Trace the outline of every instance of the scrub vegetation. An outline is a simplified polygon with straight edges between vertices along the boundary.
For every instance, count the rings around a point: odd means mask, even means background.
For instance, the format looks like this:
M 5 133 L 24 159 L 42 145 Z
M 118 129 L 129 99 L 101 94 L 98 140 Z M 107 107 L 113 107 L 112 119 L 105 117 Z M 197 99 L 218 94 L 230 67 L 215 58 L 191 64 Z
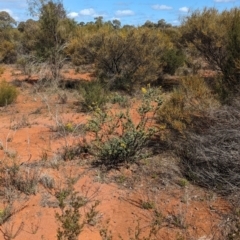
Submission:
M 74 174 L 69 168 L 74 166 L 77 172 L 82 166 L 97 174 L 96 181 L 106 183 L 107 179 L 115 179 L 115 183 L 130 189 L 143 184 L 151 184 L 151 189 L 160 189 L 168 183 L 173 187 L 178 186 L 184 194 L 190 186 L 216 195 L 228 203 L 229 210 L 220 214 L 221 224 L 214 226 L 204 239 L 240 239 L 239 197 L 240 189 L 240 52 L 240 8 L 220 11 L 214 8 L 206 8 L 192 11 L 184 18 L 179 26 L 173 26 L 162 19 L 155 23 L 147 20 L 142 26 L 122 25 L 119 20 L 105 21 L 103 17 L 97 17 L 91 22 L 78 22 L 69 18 L 61 0 L 28 0 L 30 16 L 38 16 L 38 20 L 29 19 L 24 22 L 17 23 L 10 14 L 4 11 L 0 11 L 0 118 L 5 119 L 10 114 L 10 126 L 0 133 L 0 197 L 5 206 L 0 205 L 0 231 L 6 240 L 20 237 L 24 227 L 22 222 L 18 229 L 6 227 L 19 212 L 28 207 L 26 202 L 19 208 L 15 204 L 44 192 L 53 198 L 52 203 L 57 209 L 54 215 L 57 225 L 55 239 L 79 239 L 87 226 L 98 227 L 101 239 L 164 239 L 163 228 L 175 229 L 169 239 L 202 239 L 195 228 L 189 228 L 190 223 L 184 212 L 166 212 L 158 209 L 157 197 L 153 200 L 146 193 L 139 203 L 132 202 L 144 211 L 148 211 L 152 220 L 144 232 L 139 218 L 124 238 L 120 234 L 112 236 L 112 231 L 102 225 L 100 216 L 101 202 L 97 198 L 97 191 L 89 195 L 90 190 L 84 191 L 75 188 L 83 173 Z M 42 127 L 48 128 L 49 146 L 42 146 L 41 159 L 32 159 L 32 154 L 18 156 L 17 151 L 8 147 L 14 143 L 14 137 L 26 128 L 34 128 L 37 123 L 31 120 L 31 116 L 44 118 L 44 114 L 50 118 Z M 40 98 L 42 106 L 29 113 L 23 112 L 20 118 L 12 116 L 22 111 L 15 107 L 27 94 L 24 89 L 28 84 L 31 98 L 36 102 Z M 166 154 L 171 155 L 167 163 L 172 166 L 172 172 L 163 164 Z M 4 79 L 4 74 L 12 68 L 12 80 Z M 53 141 L 59 141 L 56 148 L 49 150 Z M 65 113 L 80 114 L 75 119 Z M 52 175 L 45 169 L 52 169 L 58 173 Z M 132 176 L 126 175 L 124 171 L 130 171 Z M 37 224 L 32 232 L 38 232 Z M 45 199 L 42 204 L 51 204 Z M 85 73 L 89 79 L 81 78 Z M 28 147 L 32 144 L 28 136 Z M 74 70 L 70 78 L 70 70 Z M 63 147 L 59 148 L 60 141 Z

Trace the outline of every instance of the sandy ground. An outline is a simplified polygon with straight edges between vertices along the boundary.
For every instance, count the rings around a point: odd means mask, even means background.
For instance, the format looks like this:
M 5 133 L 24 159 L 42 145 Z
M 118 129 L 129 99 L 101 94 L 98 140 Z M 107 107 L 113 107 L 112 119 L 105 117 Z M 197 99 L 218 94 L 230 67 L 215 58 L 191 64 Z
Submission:
M 82 215 L 81 222 L 94 203 L 99 200 L 99 204 L 95 209 L 96 213 L 91 221 L 85 225 L 78 239 L 92 240 L 109 239 L 100 236 L 100 232 L 106 231 L 108 235 L 112 235 L 112 239 L 142 239 L 149 234 L 154 222 L 159 229 L 156 236 L 150 239 L 210 239 L 219 230 L 218 226 L 222 222 L 221 214 L 228 211 L 228 204 L 218 196 L 192 185 L 183 179 L 179 178 L 178 171 L 171 163 L 172 159 L 171 154 L 160 154 L 153 159 L 162 170 L 156 171 L 152 175 L 148 173 L 144 175 L 144 167 L 142 172 L 137 172 L 138 168 L 134 165 L 128 169 L 124 168 L 105 173 L 96 168 L 92 168 L 88 163 L 91 157 L 86 154 L 79 154 L 78 160 L 68 161 L 59 161 L 58 155 L 65 147 L 79 143 L 82 138 L 81 130 L 77 135 L 71 134 L 65 137 L 58 128 L 58 123 L 75 123 L 80 128 L 91 116 L 78 110 L 78 100 L 72 92 L 67 92 L 68 99 L 65 104 L 60 103 L 59 96 L 62 92 L 56 93 L 49 91 L 36 91 L 34 84 L 24 81 L 25 78 L 20 71 L 6 66 L 6 70 L 0 78 L 12 83 L 17 79 L 20 83 L 18 85 L 19 95 L 15 104 L 0 108 L 0 142 L 1 146 L 0 155 L 1 164 L 13 165 L 15 163 L 21 166 L 23 174 L 35 175 L 40 178 L 44 175 L 50 176 L 55 182 L 55 188 L 51 190 L 38 184 L 35 194 L 27 195 L 17 192 L 12 198 L 14 211 L 10 218 L 1 226 L 0 239 L 33 240 L 31 239 L 48 240 L 57 239 L 57 229 L 59 225 L 55 217 L 56 212 L 61 213 L 53 193 L 66 187 L 69 180 L 74 181 L 74 189 L 82 196 L 88 199 L 88 204 L 80 210 Z M 90 74 L 75 73 L 72 68 L 64 72 L 66 79 L 81 79 L 90 80 Z M 6 192 L 11 193 L 10 189 L 1 189 L 1 212 L 7 205 Z M 136 233 L 140 231 L 139 238 Z M 145 163 L 147 169 L 149 163 Z

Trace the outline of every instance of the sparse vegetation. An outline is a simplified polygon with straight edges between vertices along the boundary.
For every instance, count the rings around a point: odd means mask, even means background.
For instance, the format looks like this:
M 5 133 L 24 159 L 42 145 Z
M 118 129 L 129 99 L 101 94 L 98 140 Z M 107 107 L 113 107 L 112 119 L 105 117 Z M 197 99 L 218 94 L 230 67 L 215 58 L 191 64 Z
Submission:
M 137 125 L 133 120 L 133 118 L 130 114 L 129 109 L 125 111 L 121 111 L 120 113 L 107 113 L 98 109 L 96 110 L 92 119 L 88 122 L 86 131 L 94 134 L 94 139 L 90 145 L 91 151 L 97 158 L 96 165 L 98 162 L 109 168 L 117 167 L 122 164 L 129 164 L 139 160 L 144 152 L 144 148 L 154 135 L 156 131 L 155 127 L 149 126 L 161 104 L 161 99 L 157 96 L 160 92 L 151 88 L 147 89 L 143 88 L 143 99 L 135 114 L 139 116 L 139 119 Z M 148 117 L 150 113 L 152 117 Z
M 34 208 L 33 218 L 38 219 L 47 212 L 49 219 L 54 215 L 49 208 L 57 208 L 54 212 L 58 227 L 55 234 L 58 240 L 78 240 L 87 228 L 93 232 L 99 228 L 102 239 L 198 239 L 237 240 L 240 235 L 239 205 L 240 171 L 240 106 L 239 102 L 240 76 L 240 8 L 234 8 L 221 11 L 211 7 L 193 11 L 183 17 L 180 26 L 173 26 L 162 19 L 155 23 L 147 20 L 142 26 L 121 25 L 120 20 L 106 21 L 100 15 L 91 22 L 77 22 L 69 17 L 61 0 L 28 0 L 30 14 L 40 17 L 18 23 L 5 11 L 0 11 L 0 75 L 2 79 L 0 85 L 0 238 L 17 240 L 20 232 L 35 234 L 40 229 L 48 229 L 40 221 L 29 230 L 23 221 L 31 219 L 31 212 Z M 26 208 L 32 209 L 24 213 L 21 223 L 13 227 L 19 212 Z M 42 207 L 48 207 L 50 211 L 36 212 L 40 194 Z M 98 194 L 90 189 L 89 185 L 100 186 L 103 191 Z M 101 212 L 106 206 L 111 208 L 107 214 Z M 34 239 L 46 239 L 44 235 L 36 235 Z M 102 225 L 108 215 L 107 228 Z M 88 194 L 81 196 L 84 187 Z M 150 192 L 155 196 L 154 200 L 148 196 Z M 118 184 L 107 184 L 111 181 Z M 202 222 L 199 215 L 205 218 Z
M 116 92 L 114 92 L 111 97 L 111 101 L 114 105 L 115 103 L 119 104 L 120 107 L 127 108 L 130 106 L 130 102 L 129 97 L 120 93 Z

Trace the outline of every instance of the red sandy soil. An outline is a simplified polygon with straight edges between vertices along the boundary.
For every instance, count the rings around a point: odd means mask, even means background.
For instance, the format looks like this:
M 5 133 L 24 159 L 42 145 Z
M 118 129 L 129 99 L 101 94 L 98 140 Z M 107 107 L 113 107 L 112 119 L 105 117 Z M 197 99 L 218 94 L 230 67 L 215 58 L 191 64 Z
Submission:
M 55 130 L 57 121 L 69 122 L 83 125 L 91 115 L 78 111 L 77 99 L 70 95 L 66 103 L 60 104 L 56 94 L 43 92 L 35 93 L 33 85 L 23 81 L 24 77 L 19 70 L 7 67 L 1 78 L 12 83 L 15 79 L 22 80 L 22 84 L 18 88 L 20 93 L 15 104 L 0 109 L 0 142 L 2 146 L 0 153 L 1 162 L 9 164 L 15 161 L 20 164 L 31 164 L 44 163 L 36 174 L 49 174 L 55 179 L 56 188 L 61 189 L 66 186 L 66 179 L 76 179 L 75 190 L 91 200 L 82 210 L 83 215 L 97 199 L 101 202 L 96 209 L 98 213 L 94 220 L 94 224 L 86 224 L 78 239 L 101 240 L 100 229 L 107 229 L 112 235 L 114 240 L 119 238 L 119 234 L 124 240 L 133 237 L 138 225 L 142 232 L 140 237 L 147 236 L 154 218 L 154 209 L 144 209 L 143 203 L 152 203 L 159 213 L 163 216 L 160 229 L 157 235 L 156 239 L 170 240 L 175 239 L 211 239 L 221 221 L 221 214 L 228 211 L 228 204 L 221 197 L 192 185 L 188 183 L 184 187 L 165 177 L 156 184 L 155 176 L 139 176 L 134 166 L 128 169 L 124 168 L 108 173 L 103 173 L 97 168 L 93 169 L 88 166 L 89 156 L 80 156 L 80 160 L 76 161 L 62 162 L 58 169 L 50 167 L 51 160 L 68 145 L 78 143 L 82 138 L 81 132 L 76 137 L 70 134 L 67 138 L 59 136 Z M 60 211 L 50 190 L 48 191 L 39 184 L 36 195 L 29 195 L 19 194 L 14 204 L 15 212 L 7 222 L 1 226 L 0 239 L 4 239 L 4 233 L 13 234 L 22 226 L 15 240 L 49 240 L 56 239 L 58 225 L 54 214 Z M 158 164 L 174 172 L 174 168 L 170 167 L 172 159 L 171 154 L 160 154 L 157 158 Z M 73 69 L 63 73 L 69 79 L 83 79 L 90 80 L 89 74 L 75 74 Z M 1 199 L 2 208 L 7 204 Z M 46 96 L 49 106 L 43 101 Z M 113 179 L 120 179 L 114 182 Z

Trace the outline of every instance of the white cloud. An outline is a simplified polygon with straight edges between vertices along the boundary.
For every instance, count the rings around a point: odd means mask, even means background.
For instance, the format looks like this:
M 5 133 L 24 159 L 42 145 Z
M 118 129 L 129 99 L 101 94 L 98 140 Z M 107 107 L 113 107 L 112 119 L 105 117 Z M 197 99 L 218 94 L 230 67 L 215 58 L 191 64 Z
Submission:
M 97 12 L 92 8 L 87 8 L 89 9 L 84 9 L 79 12 L 78 16 L 81 15 L 79 16 L 90 17 L 95 17 L 93 18 L 101 16 L 103 17 L 106 17 L 107 15 L 103 12 Z
M 188 12 L 189 10 L 189 8 L 187 7 L 183 7 L 179 8 L 179 11 L 184 12 Z
M 115 15 L 118 16 L 130 16 L 134 15 L 134 12 L 131 10 L 119 10 L 115 12 Z
M 214 0 L 214 2 L 221 3 L 235 2 L 235 0 Z
M 152 5 L 152 8 L 156 10 L 170 10 L 173 8 L 171 6 L 163 5 L 155 4 L 157 5 Z
M 76 12 L 70 12 L 69 14 L 68 12 L 68 17 L 73 18 L 78 17 L 79 14 Z
M 96 15 L 96 13 L 94 9 L 92 8 L 88 8 L 90 9 L 84 9 L 80 11 L 80 15 L 87 16 L 92 16 Z
M 119 20 L 120 22 L 121 18 L 113 17 L 112 16 L 111 21 L 115 20 Z
M 171 22 L 174 24 L 179 24 L 180 23 L 179 20 L 175 20 Z

